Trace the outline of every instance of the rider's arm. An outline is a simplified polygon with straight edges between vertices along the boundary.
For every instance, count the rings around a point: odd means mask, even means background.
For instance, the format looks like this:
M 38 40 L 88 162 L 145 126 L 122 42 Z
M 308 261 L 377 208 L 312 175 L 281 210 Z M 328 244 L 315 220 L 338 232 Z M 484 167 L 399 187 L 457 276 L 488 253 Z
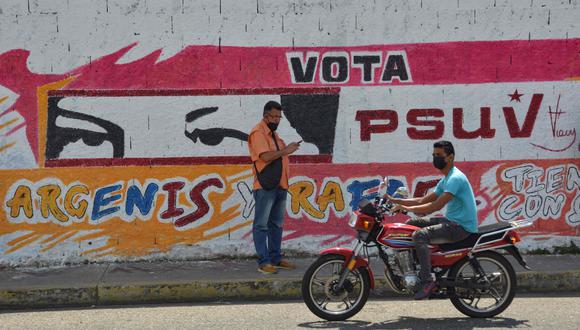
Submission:
M 412 198 L 406 199 L 394 198 L 390 198 L 390 199 L 393 203 L 405 206 L 415 206 L 424 204 L 435 201 L 437 199 L 437 195 L 433 192 L 430 193 L 422 197 Z
M 436 193 L 432 193 L 424 197 L 429 197 L 431 194 L 435 195 L 436 199 L 432 201 L 429 201 L 425 203 L 413 206 L 406 206 L 402 204 L 401 205 L 400 209 L 418 214 L 429 214 L 439 210 L 443 208 L 453 197 L 452 193 L 446 192 L 437 197 Z

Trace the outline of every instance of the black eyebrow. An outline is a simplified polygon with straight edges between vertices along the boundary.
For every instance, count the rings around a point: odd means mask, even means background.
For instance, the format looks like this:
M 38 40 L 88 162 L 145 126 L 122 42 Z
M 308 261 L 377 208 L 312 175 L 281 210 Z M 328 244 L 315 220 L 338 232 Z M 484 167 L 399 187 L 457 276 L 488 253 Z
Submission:
M 189 123 L 198 119 L 199 118 L 207 115 L 217 111 L 219 107 L 203 107 L 205 108 L 200 108 L 192 111 L 187 114 L 186 115 L 186 122 Z

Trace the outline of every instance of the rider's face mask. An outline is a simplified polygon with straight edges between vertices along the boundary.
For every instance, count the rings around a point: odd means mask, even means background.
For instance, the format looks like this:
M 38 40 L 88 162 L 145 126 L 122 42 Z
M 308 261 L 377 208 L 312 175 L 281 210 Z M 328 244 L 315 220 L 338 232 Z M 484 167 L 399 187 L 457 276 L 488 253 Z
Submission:
M 433 163 L 434 167 L 441 170 L 442 169 L 447 165 L 447 162 L 445 160 L 445 156 L 433 156 Z

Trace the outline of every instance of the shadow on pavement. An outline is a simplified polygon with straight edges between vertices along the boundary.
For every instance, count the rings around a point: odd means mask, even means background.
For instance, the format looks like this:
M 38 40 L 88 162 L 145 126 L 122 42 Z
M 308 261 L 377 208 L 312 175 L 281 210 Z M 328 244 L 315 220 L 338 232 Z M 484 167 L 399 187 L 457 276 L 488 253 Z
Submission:
M 414 317 L 402 316 L 397 319 L 389 320 L 378 323 L 374 323 L 363 321 L 351 320 L 340 322 L 328 322 L 324 321 L 316 322 L 311 322 L 298 324 L 298 327 L 314 329 L 326 329 L 330 328 L 337 329 L 463 329 L 486 328 L 529 328 L 528 320 L 520 320 L 498 317 L 486 319 L 466 318 L 420 318 Z

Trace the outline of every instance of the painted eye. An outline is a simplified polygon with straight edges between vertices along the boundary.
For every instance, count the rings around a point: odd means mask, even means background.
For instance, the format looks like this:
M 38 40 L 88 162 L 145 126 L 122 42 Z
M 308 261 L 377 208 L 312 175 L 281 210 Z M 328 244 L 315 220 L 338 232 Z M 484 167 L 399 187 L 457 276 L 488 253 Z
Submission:
M 248 134 L 237 130 L 225 128 L 212 128 L 208 129 L 196 129 L 191 133 L 186 131 L 185 135 L 189 138 L 196 144 L 198 138 L 201 143 L 212 146 L 215 146 L 219 144 L 227 137 L 238 139 L 242 141 L 246 142 L 248 138 Z
M 217 128 L 211 128 L 213 129 L 202 130 L 199 134 L 199 140 L 204 144 L 213 146 L 217 145 L 221 143 L 225 137 L 224 133 L 221 129 Z
M 99 146 L 105 141 L 109 141 L 113 147 L 113 157 L 121 159 L 124 155 L 124 130 L 119 126 L 109 121 L 90 115 L 63 109 L 58 106 L 59 102 L 62 98 L 53 97 L 48 100 L 49 110 L 49 114 L 47 126 L 47 132 L 46 155 L 47 159 L 59 159 L 64 147 L 81 139 L 86 144 L 90 146 Z

